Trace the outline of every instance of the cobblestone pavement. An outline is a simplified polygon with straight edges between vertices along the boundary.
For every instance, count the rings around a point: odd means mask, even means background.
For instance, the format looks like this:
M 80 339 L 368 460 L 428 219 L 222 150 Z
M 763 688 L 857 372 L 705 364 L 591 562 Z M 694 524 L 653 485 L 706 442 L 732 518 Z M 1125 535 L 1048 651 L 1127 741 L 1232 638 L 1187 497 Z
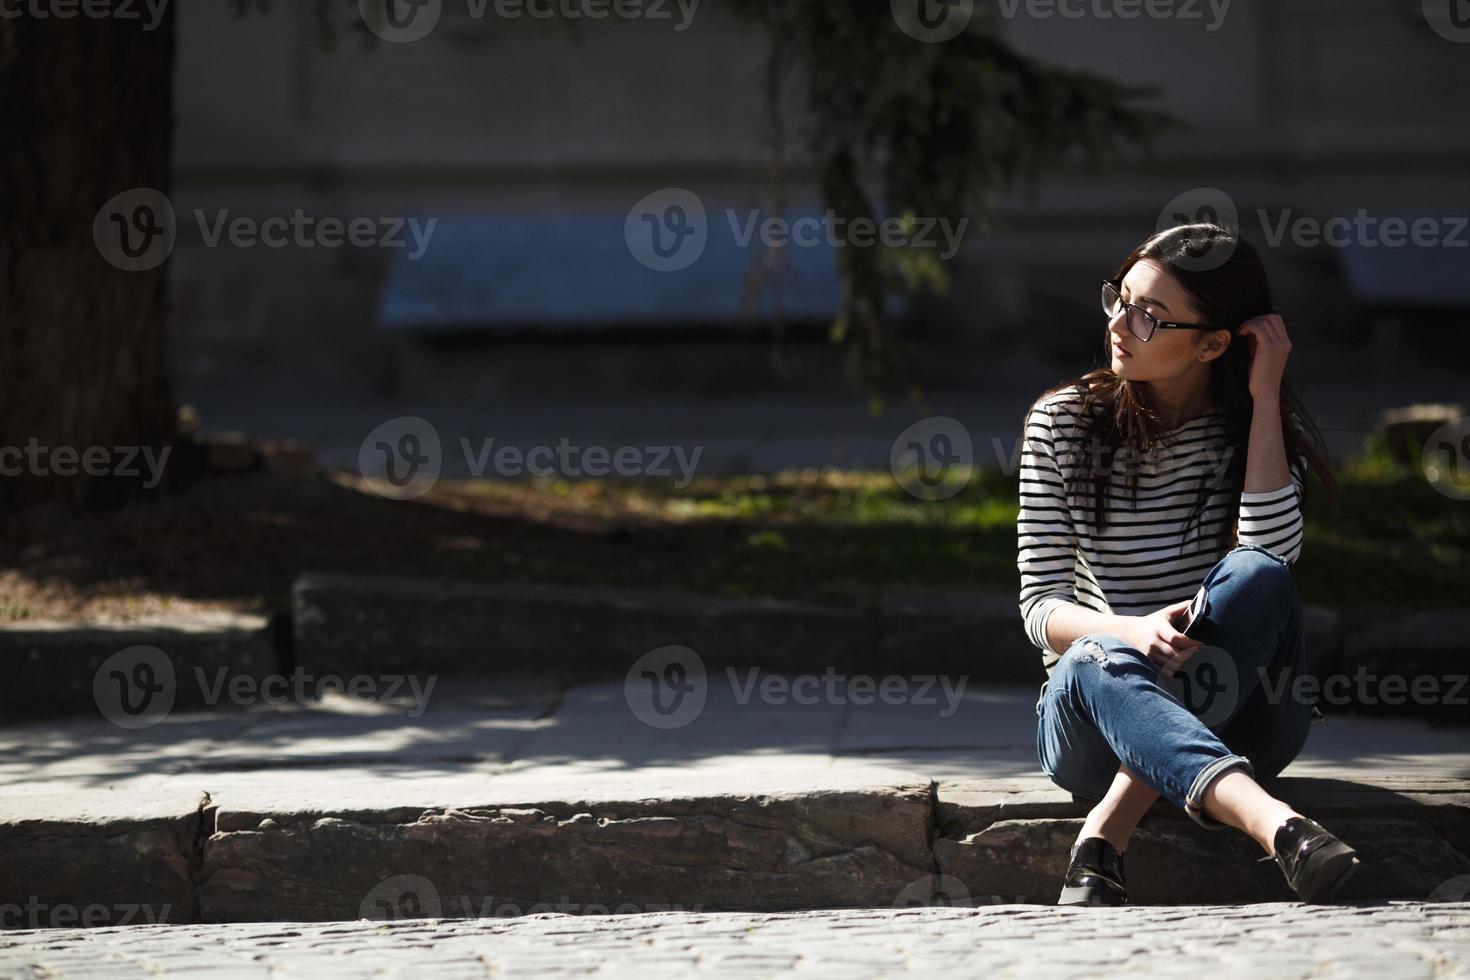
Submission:
M 30 978 L 203 976 L 213 980 L 247 977 L 318 975 L 339 977 L 632 976 L 640 980 L 697 975 L 756 977 L 797 975 L 860 978 L 913 973 L 936 977 L 1092 977 L 1123 976 L 1292 978 L 1470 978 L 1470 903 L 1392 903 L 1358 906 L 1253 905 L 1071 909 L 1021 904 L 968 908 L 863 909 L 773 914 L 680 912 L 603 915 L 537 913 L 511 918 L 125 927 L 0 933 L 0 976 Z

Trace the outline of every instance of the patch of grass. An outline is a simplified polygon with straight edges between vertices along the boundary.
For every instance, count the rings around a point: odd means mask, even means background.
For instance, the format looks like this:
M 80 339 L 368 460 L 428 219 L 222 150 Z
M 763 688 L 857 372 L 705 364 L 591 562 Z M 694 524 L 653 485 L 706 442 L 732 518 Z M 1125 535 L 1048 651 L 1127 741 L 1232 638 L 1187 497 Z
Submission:
M 0 527 L 0 553 L 23 557 L 0 571 L 0 617 L 129 614 L 187 603 L 250 609 L 285 607 L 293 578 L 306 571 L 374 572 L 476 580 L 548 582 L 846 602 L 868 598 L 887 586 L 1016 591 L 1017 478 L 982 469 L 954 496 L 933 502 L 913 498 L 886 472 L 803 470 L 772 475 L 698 479 L 682 489 L 667 481 L 582 480 L 444 481 L 419 501 L 383 500 L 346 472 L 293 478 L 265 473 L 211 478 L 180 494 L 80 520 L 68 512 L 43 513 Z M 1308 485 L 1305 552 L 1294 568 L 1305 601 L 1351 610 L 1378 603 L 1417 607 L 1463 605 L 1470 544 L 1470 503 L 1441 495 L 1422 477 L 1372 447 L 1340 469 L 1341 508 L 1332 514 L 1320 486 Z

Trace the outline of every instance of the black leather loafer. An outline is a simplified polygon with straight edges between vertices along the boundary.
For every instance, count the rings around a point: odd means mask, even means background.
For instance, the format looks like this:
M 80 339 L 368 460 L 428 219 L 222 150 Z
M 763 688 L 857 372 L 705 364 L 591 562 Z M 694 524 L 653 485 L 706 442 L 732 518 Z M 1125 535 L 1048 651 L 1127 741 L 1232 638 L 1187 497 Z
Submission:
M 1104 837 L 1092 836 L 1075 843 L 1070 850 L 1070 864 L 1057 905 L 1115 906 L 1128 904 L 1123 858 Z
M 1260 861 L 1274 860 L 1281 869 L 1288 884 L 1304 903 L 1320 903 L 1325 901 L 1343 886 L 1359 865 L 1355 850 L 1342 842 L 1316 822 L 1307 817 L 1290 817 L 1277 828 L 1274 837 L 1274 853 L 1265 857 Z

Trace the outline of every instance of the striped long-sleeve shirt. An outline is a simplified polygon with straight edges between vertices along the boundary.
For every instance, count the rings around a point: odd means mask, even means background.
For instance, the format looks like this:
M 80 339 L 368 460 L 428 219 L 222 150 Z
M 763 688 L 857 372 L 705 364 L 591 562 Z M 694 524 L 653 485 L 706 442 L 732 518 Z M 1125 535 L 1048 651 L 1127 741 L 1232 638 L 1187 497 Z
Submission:
M 1301 501 L 1303 474 L 1296 462 L 1291 464 L 1292 483 L 1277 490 L 1241 493 L 1238 514 L 1234 514 L 1225 470 L 1232 452 L 1246 452 L 1246 446 L 1231 447 L 1227 439 L 1224 409 L 1218 406 L 1166 434 L 1153 452 L 1120 459 L 1092 451 L 1080 431 L 1081 390 L 1070 387 L 1034 404 L 1027 420 L 1020 459 L 1020 506 L 1018 518 L 1018 564 L 1021 575 L 1020 608 L 1027 636 L 1040 651 L 1048 677 L 1064 651 L 1052 650 L 1046 638 L 1046 620 L 1058 606 L 1073 603 L 1107 614 L 1144 615 L 1195 595 L 1211 567 L 1225 552 L 1221 530 L 1238 516 L 1237 543 L 1260 545 L 1292 564 L 1301 552 L 1303 536 Z M 1076 469 L 1090 465 L 1108 474 L 1107 527 L 1094 529 L 1090 487 L 1068 501 L 1066 490 Z M 1210 488 L 1203 511 L 1186 527 L 1202 486 Z M 1132 468 L 1138 472 L 1138 500 L 1134 510 L 1126 479 Z

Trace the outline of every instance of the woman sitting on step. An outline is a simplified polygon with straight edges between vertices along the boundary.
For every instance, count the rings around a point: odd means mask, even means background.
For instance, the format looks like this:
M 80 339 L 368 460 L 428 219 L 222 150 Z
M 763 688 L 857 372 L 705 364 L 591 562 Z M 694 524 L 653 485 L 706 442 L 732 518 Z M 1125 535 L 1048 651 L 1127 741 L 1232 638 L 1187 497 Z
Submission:
M 1335 483 L 1322 451 L 1304 438 L 1305 412 L 1282 378 L 1290 345 L 1257 252 L 1232 229 L 1193 223 L 1160 232 L 1138 245 L 1101 289 L 1109 365 L 1043 392 L 1025 418 L 1018 525 L 1021 614 L 1049 676 L 1037 704 L 1039 760 L 1044 773 L 1078 799 L 1096 800 L 1074 845 L 1059 904 L 1126 904 L 1123 855 L 1138 821 L 1161 794 L 1207 829 L 1237 828 L 1254 837 L 1304 902 L 1323 901 L 1339 889 L 1359 863 L 1352 848 L 1262 788 L 1303 749 L 1315 710 L 1295 682 L 1306 668 L 1302 609 L 1290 569 L 1302 549 L 1304 476 L 1309 466 L 1335 497 Z

